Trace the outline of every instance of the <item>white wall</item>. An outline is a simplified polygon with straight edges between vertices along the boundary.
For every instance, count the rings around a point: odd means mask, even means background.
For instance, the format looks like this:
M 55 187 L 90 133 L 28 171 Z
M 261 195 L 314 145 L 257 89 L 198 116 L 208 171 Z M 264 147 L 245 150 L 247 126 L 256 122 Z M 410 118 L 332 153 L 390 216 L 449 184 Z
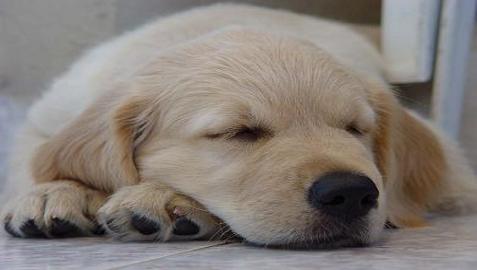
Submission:
M 84 50 L 100 42 L 124 31 L 129 30 L 155 17 L 162 16 L 198 5 L 203 5 L 220 1 L 214 0 L 0 0 L 0 92 L 25 98 L 35 96 L 45 88 L 51 79 L 67 68 L 70 63 Z M 377 22 L 379 18 L 380 0 L 361 0 L 359 4 L 352 0 L 299 0 L 295 1 L 277 0 L 247 0 L 235 2 L 246 2 L 294 10 L 298 12 L 318 14 L 355 21 L 359 20 L 365 22 Z M 346 5 L 346 9 L 340 8 Z

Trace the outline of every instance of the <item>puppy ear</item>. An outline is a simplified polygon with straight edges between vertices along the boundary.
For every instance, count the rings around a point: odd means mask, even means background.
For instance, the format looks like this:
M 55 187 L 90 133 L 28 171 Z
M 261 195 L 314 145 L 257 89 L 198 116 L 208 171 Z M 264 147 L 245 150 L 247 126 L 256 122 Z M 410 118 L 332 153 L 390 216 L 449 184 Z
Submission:
M 146 138 L 154 123 L 152 110 L 149 105 L 150 99 L 141 95 L 119 97 L 104 97 L 100 99 L 85 111 L 76 119 L 38 149 L 32 161 L 34 179 L 38 182 L 44 182 L 62 179 L 70 179 L 77 180 L 105 191 L 111 192 L 122 186 L 137 183 L 139 179 L 134 158 L 135 150 L 142 141 Z
M 416 116 L 404 109 L 390 93 L 383 92 L 376 95 L 374 101 L 378 115 L 378 127 L 374 135 L 374 142 L 376 161 L 384 180 L 387 198 L 388 218 L 390 222 L 399 227 L 417 227 L 426 225 L 423 215 L 425 210 L 436 198 L 437 194 L 441 191 L 446 165 L 444 153 L 440 141 L 432 129 Z

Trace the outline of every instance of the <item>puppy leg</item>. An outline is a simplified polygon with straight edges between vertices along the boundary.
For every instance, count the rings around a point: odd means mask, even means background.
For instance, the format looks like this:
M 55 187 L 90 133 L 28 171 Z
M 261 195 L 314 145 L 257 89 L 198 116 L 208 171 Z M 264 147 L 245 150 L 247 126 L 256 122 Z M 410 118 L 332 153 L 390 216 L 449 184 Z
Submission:
M 98 191 L 89 188 L 75 181 L 61 180 L 35 185 L 32 190 L 24 195 L 10 201 L 5 210 L 3 216 L 4 227 L 7 232 L 16 237 L 30 238 L 41 237 L 55 238 L 97 234 L 101 232 L 94 218 L 99 207 L 103 204 L 106 199 L 106 195 Z
M 183 195 L 177 193 L 168 187 L 158 183 L 140 183 L 142 184 L 124 187 L 117 192 L 113 194 L 106 204 L 101 207 L 98 213 L 98 219 L 109 234 L 118 239 L 126 241 L 148 240 L 151 241 L 157 240 L 161 241 L 176 240 L 209 239 L 218 233 L 220 221 L 209 213 L 198 203 Z

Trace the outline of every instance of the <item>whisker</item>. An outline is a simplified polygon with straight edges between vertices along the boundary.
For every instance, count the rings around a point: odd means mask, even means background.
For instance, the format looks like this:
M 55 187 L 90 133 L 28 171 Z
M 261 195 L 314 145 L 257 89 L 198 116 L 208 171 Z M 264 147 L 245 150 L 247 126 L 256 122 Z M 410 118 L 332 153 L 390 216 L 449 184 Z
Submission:
M 216 240 L 217 235 L 223 232 L 226 228 L 224 225 L 223 227 L 219 227 L 217 231 L 209 238 L 209 241 L 213 241 Z

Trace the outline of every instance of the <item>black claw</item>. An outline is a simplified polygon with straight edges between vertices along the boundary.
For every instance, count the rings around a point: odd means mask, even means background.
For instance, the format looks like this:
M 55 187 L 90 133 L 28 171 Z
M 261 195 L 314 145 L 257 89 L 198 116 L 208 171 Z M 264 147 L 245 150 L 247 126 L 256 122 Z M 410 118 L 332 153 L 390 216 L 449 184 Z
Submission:
M 10 224 L 10 221 L 6 221 L 4 224 L 4 228 L 6 232 L 15 237 L 20 237 L 22 236 L 18 234 L 18 233 L 14 231 Z
M 389 221 L 386 221 L 384 228 L 387 229 L 399 229 L 399 227 L 398 227 Z
M 147 235 L 155 233 L 159 231 L 160 231 L 160 224 L 144 216 L 139 215 L 134 213 L 131 219 L 131 222 L 134 228 L 142 234 Z
M 197 234 L 200 230 L 199 226 L 185 217 L 181 217 L 176 220 L 175 227 L 173 233 L 177 235 L 192 235 Z
M 35 223 L 33 219 L 30 219 L 24 223 L 20 228 L 25 237 L 36 238 L 45 238 L 46 236 L 38 227 Z
M 79 227 L 67 220 L 62 219 L 58 218 L 52 218 L 52 224 L 49 230 L 49 234 L 54 237 L 57 238 L 72 237 L 79 236 L 81 235 L 81 231 Z

